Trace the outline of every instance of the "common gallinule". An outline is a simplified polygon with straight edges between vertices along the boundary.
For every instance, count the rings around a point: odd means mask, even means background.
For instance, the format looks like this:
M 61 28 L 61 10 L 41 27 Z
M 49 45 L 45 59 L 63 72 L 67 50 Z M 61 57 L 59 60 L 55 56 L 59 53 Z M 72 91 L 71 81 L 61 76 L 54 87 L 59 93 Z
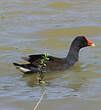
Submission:
M 67 56 L 63 58 L 59 58 L 51 56 L 48 56 L 49 59 L 46 63 L 46 68 L 45 66 L 46 71 L 62 70 L 68 69 L 70 67 L 76 63 L 74 62 L 77 62 L 79 58 L 79 50 L 84 47 L 91 46 L 95 46 L 95 44 L 88 40 L 88 38 L 84 36 L 79 36 L 75 38 L 72 42 Z M 29 62 L 28 64 L 24 64 L 12 63 L 16 66 L 18 66 L 16 67 L 22 71 L 22 72 L 27 73 L 33 73 L 38 72 L 38 64 L 39 66 L 42 58 L 43 58 L 44 54 L 39 54 L 35 55 L 30 55 L 27 57 L 23 57 L 23 59 Z

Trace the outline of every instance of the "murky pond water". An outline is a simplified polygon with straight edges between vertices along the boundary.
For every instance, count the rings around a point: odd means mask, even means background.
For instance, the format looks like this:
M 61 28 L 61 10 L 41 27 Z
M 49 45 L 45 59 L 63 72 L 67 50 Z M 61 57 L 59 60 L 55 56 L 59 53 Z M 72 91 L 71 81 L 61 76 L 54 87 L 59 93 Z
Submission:
M 84 0 L 86 1 L 78 0 L 64 0 L 60 1 L 56 0 L 51 1 L 49 0 L 1 0 L 0 3 L 0 110 L 32 110 L 33 107 L 39 99 L 45 89 L 47 91 L 42 103 L 41 102 L 39 110 L 68 110 L 66 109 L 73 110 L 100 110 L 101 108 L 101 47 L 101 0 Z M 74 37 L 79 35 L 84 35 L 88 37 L 92 41 L 97 45 L 93 48 L 85 48 L 81 50 L 80 55 L 80 61 L 76 63 L 73 67 L 66 71 L 47 73 L 45 78 L 48 82 L 48 84 L 41 86 L 36 84 L 35 75 L 25 75 L 18 71 L 12 64 L 13 61 L 22 62 L 21 57 L 31 54 L 44 53 L 48 53 L 55 56 L 63 57 L 67 54 L 70 44 Z

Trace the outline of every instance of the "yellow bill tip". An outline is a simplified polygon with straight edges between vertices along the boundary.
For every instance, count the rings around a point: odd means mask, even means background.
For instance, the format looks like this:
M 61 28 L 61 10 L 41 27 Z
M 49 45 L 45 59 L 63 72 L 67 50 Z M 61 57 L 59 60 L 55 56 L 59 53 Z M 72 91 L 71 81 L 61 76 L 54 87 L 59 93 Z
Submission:
M 90 45 L 93 47 L 97 46 L 93 43 Z

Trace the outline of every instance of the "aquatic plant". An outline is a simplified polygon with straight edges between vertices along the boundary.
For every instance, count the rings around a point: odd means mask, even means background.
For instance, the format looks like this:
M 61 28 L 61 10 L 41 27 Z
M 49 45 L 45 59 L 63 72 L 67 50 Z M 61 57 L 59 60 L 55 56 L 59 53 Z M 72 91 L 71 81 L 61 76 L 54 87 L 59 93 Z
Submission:
M 39 76 L 40 74 L 39 79 L 39 83 L 42 84 L 40 83 L 45 83 L 43 80 L 44 76 L 43 72 L 44 74 L 46 72 L 45 67 L 46 69 L 47 64 L 46 64 L 49 59 L 48 56 L 48 54 L 46 53 L 41 60 L 39 67 L 38 65 L 39 72 Z
M 36 105 L 33 109 L 34 110 L 36 110 L 39 105 L 41 102 L 46 92 L 46 90 L 45 90 L 39 100 Z
M 39 68 L 39 75 L 40 73 L 39 81 L 40 85 L 41 84 L 45 83 L 45 81 L 43 81 L 43 76 L 44 78 L 43 73 L 45 72 L 44 69 L 47 65 L 46 62 L 49 60 L 48 55 L 47 53 L 46 53 L 41 60 L 41 62 L 38 68 Z M 34 110 L 36 110 L 39 105 L 41 102 L 46 92 L 46 90 L 45 90 L 37 103 L 33 109 Z

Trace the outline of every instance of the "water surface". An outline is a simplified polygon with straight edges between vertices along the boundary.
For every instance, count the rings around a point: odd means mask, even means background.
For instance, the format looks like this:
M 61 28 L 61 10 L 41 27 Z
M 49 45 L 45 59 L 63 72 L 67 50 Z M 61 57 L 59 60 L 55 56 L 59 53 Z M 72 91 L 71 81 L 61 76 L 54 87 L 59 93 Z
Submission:
M 0 3 L 0 110 L 32 110 L 33 107 L 39 99 L 45 89 L 47 94 L 44 97 L 43 101 L 40 105 L 40 110 L 61 110 L 61 109 L 65 110 L 69 109 L 70 110 L 96 110 L 94 109 L 100 110 L 101 106 L 101 62 L 101 48 L 100 50 L 101 44 L 101 4 L 100 0 L 93 1 L 87 0 L 84 1 L 80 0 L 63 0 L 62 2 L 57 0 L 49 1 L 51 0 L 27 0 L 29 1 L 23 0 L 1 0 Z M 56 72 L 47 73 L 45 76 L 45 80 L 49 82 L 45 85 L 41 85 L 43 86 L 38 85 L 36 79 L 37 75 L 25 75 L 18 71 L 12 64 L 12 62 L 18 62 L 20 63 L 25 62 L 21 60 L 21 56 L 26 56 L 30 54 L 47 53 L 54 56 L 63 57 L 67 55 L 71 41 L 78 35 L 84 35 L 88 37 L 92 41 L 96 44 L 96 47 L 92 48 L 91 47 L 85 48 L 80 51 L 80 60 L 72 67 L 69 70 Z

